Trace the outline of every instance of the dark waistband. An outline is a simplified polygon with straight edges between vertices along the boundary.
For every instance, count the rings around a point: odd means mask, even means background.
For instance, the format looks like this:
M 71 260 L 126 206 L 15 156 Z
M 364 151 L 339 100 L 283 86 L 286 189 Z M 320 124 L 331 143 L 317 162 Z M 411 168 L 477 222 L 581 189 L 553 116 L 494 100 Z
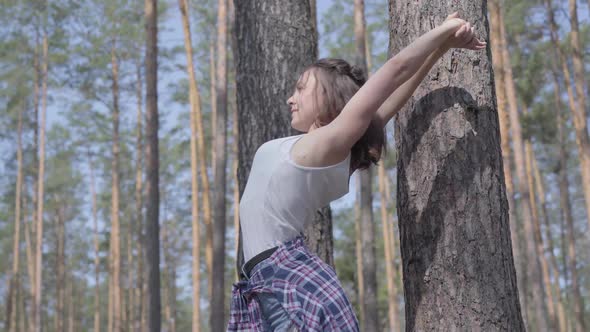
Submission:
M 256 255 L 247 262 L 244 265 L 242 270 L 241 277 L 242 279 L 246 278 L 250 278 L 252 270 L 257 264 L 263 261 L 271 256 L 278 248 L 278 246 L 266 250 Z

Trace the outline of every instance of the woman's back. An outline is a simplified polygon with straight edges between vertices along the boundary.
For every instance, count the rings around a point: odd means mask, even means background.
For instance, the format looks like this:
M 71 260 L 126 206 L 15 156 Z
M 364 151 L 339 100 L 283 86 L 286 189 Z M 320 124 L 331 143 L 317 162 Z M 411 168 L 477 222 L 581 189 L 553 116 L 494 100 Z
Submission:
M 292 146 L 305 135 L 298 135 L 272 140 L 262 145 L 256 152 L 246 187 L 240 203 L 240 216 L 242 232 L 244 239 L 244 255 L 246 261 L 262 251 L 276 246 L 299 235 L 311 219 L 316 210 L 339 198 L 348 192 L 348 185 L 350 162 L 350 155 L 342 161 L 334 165 L 325 167 L 306 167 L 296 164 L 291 157 Z

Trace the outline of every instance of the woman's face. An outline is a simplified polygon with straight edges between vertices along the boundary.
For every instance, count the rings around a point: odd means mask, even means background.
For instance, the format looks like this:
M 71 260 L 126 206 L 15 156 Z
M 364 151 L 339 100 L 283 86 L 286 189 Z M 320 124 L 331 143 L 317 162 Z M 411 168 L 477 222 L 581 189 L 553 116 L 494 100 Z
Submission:
M 317 81 L 315 76 L 312 72 L 308 70 L 300 76 L 294 92 L 292 96 L 288 98 L 287 103 L 290 107 L 290 111 L 292 116 L 291 124 L 294 129 L 303 132 L 308 132 L 313 125 L 318 115 L 319 110 L 318 105 L 320 96 L 316 95 L 316 91 Z

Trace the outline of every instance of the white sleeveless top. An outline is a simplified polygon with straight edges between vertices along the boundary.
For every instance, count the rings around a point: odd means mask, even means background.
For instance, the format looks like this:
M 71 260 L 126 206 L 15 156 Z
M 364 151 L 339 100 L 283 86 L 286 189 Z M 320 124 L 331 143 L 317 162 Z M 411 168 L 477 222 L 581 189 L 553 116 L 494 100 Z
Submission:
M 307 167 L 298 165 L 290 158 L 290 152 L 293 144 L 304 135 L 298 135 L 272 140 L 265 143 L 256 152 L 246 186 L 239 207 L 240 221 L 242 230 L 244 258 L 246 262 L 259 253 L 265 250 L 279 245 L 299 235 L 313 218 L 316 210 L 345 195 L 348 191 L 350 159 L 350 154 L 340 163 L 326 167 Z

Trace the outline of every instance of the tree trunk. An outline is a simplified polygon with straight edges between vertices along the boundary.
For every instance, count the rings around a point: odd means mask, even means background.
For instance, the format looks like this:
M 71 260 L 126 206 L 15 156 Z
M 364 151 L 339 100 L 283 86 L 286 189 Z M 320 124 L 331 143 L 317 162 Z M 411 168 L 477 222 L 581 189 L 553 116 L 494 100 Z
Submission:
M 100 268 L 99 245 L 98 220 L 97 211 L 97 196 L 95 186 L 95 177 L 93 164 L 89 151 L 88 154 L 88 161 L 91 199 L 92 203 L 93 236 L 94 252 L 94 279 L 95 284 L 94 291 L 94 327 L 93 331 L 100 331 Z
M 551 330 L 556 330 L 557 326 L 556 325 L 557 322 L 556 311 L 554 307 L 554 302 L 552 298 L 551 282 L 549 272 L 549 268 L 545 254 L 545 248 L 541 233 L 541 229 L 538 211 L 537 201 L 535 196 L 534 173 L 533 167 L 534 153 L 531 141 L 526 139 L 525 144 L 525 153 L 527 180 L 528 186 L 531 191 L 529 196 L 532 213 L 533 229 L 536 247 L 536 254 L 540 261 L 544 290 L 546 295 L 545 300 L 546 306 L 548 310 L 548 322 Z
M 119 143 L 119 112 L 118 61 L 115 46 L 116 41 L 112 40 L 111 57 L 112 81 L 113 110 L 112 108 L 113 134 L 111 172 L 112 181 L 111 210 L 111 237 L 110 241 L 112 251 L 109 260 L 111 267 L 112 289 L 113 331 L 117 332 L 121 331 L 121 314 L 122 310 L 121 303 L 121 258 L 119 210 L 119 196 L 120 192 L 119 175 L 119 154 L 120 150 Z
M 508 201 L 510 226 L 514 261 L 517 273 L 517 283 L 519 291 L 519 296 L 521 308 L 527 308 L 526 299 L 527 289 L 526 276 L 523 270 L 523 262 L 527 261 L 520 250 L 521 241 L 519 239 L 520 228 L 517 222 L 516 211 L 516 205 L 514 197 L 514 187 L 511 164 L 512 157 L 511 154 L 509 124 L 510 124 L 509 115 L 506 109 L 506 93 L 504 73 L 504 65 L 502 55 L 502 47 L 500 21 L 500 3 L 496 0 L 488 2 L 488 6 L 490 13 L 490 36 L 494 74 L 494 79 L 501 138 L 501 147 L 506 189 L 506 193 Z M 522 311 L 524 321 L 526 322 L 526 310 Z
M 200 230 L 198 213 L 199 195 L 199 190 L 197 174 L 197 168 L 200 164 L 202 172 L 204 161 L 204 151 L 202 121 L 200 106 L 200 96 L 194 72 L 194 67 L 192 57 L 192 49 L 190 27 L 188 15 L 188 0 L 179 0 L 179 6 L 182 17 L 185 49 L 187 60 L 187 70 L 189 77 L 190 123 L 191 131 L 190 145 L 191 151 L 191 172 L 192 176 L 191 180 L 192 198 L 191 202 L 192 220 L 192 292 L 193 298 L 192 331 L 195 332 L 200 331 Z M 201 179 L 205 188 L 203 195 L 203 208 L 207 230 L 206 259 L 208 270 L 212 272 L 209 257 L 213 245 L 208 243 L 210 238 L 209 233 L 210 226 L 207 222 L 209 208 L 208 193 L 208 179 L 205 173 L 201 172 Z M 197 160 L 197 153 L 199 157 Z
M 215 147 L 214 202 L 213 263 L 213 276 L 211 280 L 212 290 L 210 324 L 212 331 L 222 331 L 226 326 L 224 299 L 226 294 L 225 283 L 225 245 L 226 223 L 226 175 L 227 155 L 226 151 L 227 123 L 227 0 L 218 0 L 217 31 L 217 43 L 216 80 L 216 124 L 214 140 Z
M 537 180 L 537 186 L 541 200 L 542 209 L 546 230 L 546 235 L 548 242 L 552 268 L 555 280 L 560 280 L 559 271 L 559 265 L 554 250 L 553 238 L 550 229 L 548 213 L 546 208 L 545 193 L 543 182 L 536 160 L 534 160 L 535 176 Z M 559 133 L 560 136 L 562 132 L 562 115 L 563 113 L 561 99 L 561 90 L 559 85 L 558 72 L 556 61 L 557 56 L 555 56 L 551 62 L 552 66 L 552 74 L 554 91 L 555 109 L 557 115 L 556 122 L 558 123 Z M 559 331 L 567 331 L 567 319 L 565 311 L 564 301 L 559 282 L 555 282 L 554 285 L 556 295 L 558 303 L 558 311 Z M 564 146 L 562 144 L 562 137 L 558 137 L 558 142 L 561 150 Z M 566 159 L 564 165 L 560 158 L 559 164 L 565 167 L 567 163 Z M 557 170 L 558 180 L 559 182 L 560 170 Z M 561 218 L 562 222 L 565 218 Z
M 255 152 L 263 143 L 276 138 L 287 136 L 294 132 L 290 129 L 290 115 L 286 109 L 285 102 L 292 91 L 293 82 L 305 67 L 313 62 L 317 56 L 315 52 L 317 42 L 313 26 L 309 1 L 282 1 L 274 0 L 262 2 L 250 1 L 234 1 L 236 13 L 236 26 L 237 42 L 235 56 L 236 60 L 237 94 L 239 133 L 239 159 L 238 174 L 240 197 L 244 190 Z M 238 269 L 243 263 L 243 251 L 239 249 L 237 265 Z M 327 219 L 322 219 L 321 223 L 332 223 Z M 306 232 L 310 239 L 314 235 Z
M 215 42 L 213 38 L 212 38 L 209 44 L 209 52 L 210 86 L 211 108 L 211 142 L 210 140 L 211 148 L 211 162 L 212 176 L 215 180 L 216 165 L 216 145 L 217 116 L 217 73 L 216 75 L 217 70 L 215 58 L 216 58 L 215 46 Z
M 212 278 L 213 247 L 212 211 L 211 211 L 209 178 L 207 173 L 205 139 L 200 104 L 200 98 L 197 85 L 192 57 L 192 48 L 190 30 L 190 25 L 188 17 L 188 4 L 187 0 L 179 0 L 179 5 L 183 20 L 184 41 L 187 60 L 187 69 L 189 77 L 189 98 L 191 106 L 191 110 L 195 115 L 195 128 L 197 135 L 197 146 L 198 160 L 201 178 L 201 184 L 203 185 L 202 202 L 206 235 L 206 247 L 205 252 L 207 269 L 210 281 Z
M 433 70 L 396 118 L 396 142 L 398 153 L 398 207 L 406 305 L 406 331 L 457 330 L 499 330 L 524 331 L 524 325 L 521 316 L 512 251 L 499 133 L 490 56 L 482 52 L 469 52 L 453 50 Z M 475 1 L 428 3 L 424 1 L 390 2 L 391 22 L 390 54 L 394 53 L 443 20 L 448 8 L 452 7 L 461 12 L 473 25 L 483 27 L 484 34 L 488 31 L 485 2 Z M 488 40 L 487 33 L 481 39 Z
M 146 193 L 147 199 L 145 247 L 146 251 L 147 295 L 148 314 L 147 319 L 147 330 L 151 332 L 159 332 L 161 328 L 160 274 L 159 265 L 160 261 L 159 248 L 159 185 L 158 130 L 157 79 L 157 59 L 158 55 L 157 40 L 157 0 L 145 0 L 146 42 L 145 60 L 146 64 L 145 76 L 146 80 L 146 139 L 147 143 L 146 160 Z
M 37 188 L 37 210 L 36 214 L 37 220 L 36 234 L 35 265 L 35 281 L 34 304 L 33 331 L 40 332 L 42 329 L 41 307 L 42 301 L 42 252 L 43 230 L 44 185 L 45 143 L 45 134 L 47 103 L 47 90 L 48 58 L 48 37 L 44 34 L 43 41 L 43 48 L 41 80 L 42 87 L 41 90 L 41 121 L 39 125 L 39 158 Z
M 392 248 L 391 252 L 392 262 L 392 271 L 394 276 L 394 280 L 393 282 L 396 290 L 395 297 L 395 303 L 396 307 L 398 307 L 397 311 L 400 322 L 404 315 L 400 311 L 399 303 L 399 298 L 397 289 L 402 288 L 402 279 L 401 256 L 400 259 L 400 263 L 399 264 L 395 262 L 397 255 L 395 250 L 399 251 L 400 247 L 398 238 L 394 230 L 394 218 L 392 215 L 391 221 L 392 221 L 388 228 L 389 238 L 389 244 L 390 248 Z M 385 174 L 386 180 L 385 178 L 384 189 L 385 197 L 393 197 L 391 193 L 389 177 Z M 401 324 L 400 324 L 398 331 L 402 330 Z
M 546 231 L 545 236 L 547 240 L 547 246 L 546 250 L 549 254 L 548 267 L 555 281 L 550 285 L 551 289 L 552 298 L 557 307 L 556 312 L 557 323 L 556 330 L 561 331 L 566 331 L 566 323 L 565 310 L 561 294 L 560 279 L 560 275 L 557 262 L 557 259 L 554 252 L 554 247 L 548 215 L 543 182 L 540 171 L 538 167 L 536 158 L 533 158 L 533 168 L 536 190 L 539 196 L 541 208 L 541 216 L 544 222 L 545 229 Z
M 144 222 L 143 217 L 143 131 L 142 119 L 143 115 L 142 109 L 143 101 L 143 94 L 141 70 L 141 61 L 138 60 L 136 64 L 136 88 L 137 110 L 136 145 L 135 185 L 136 241 L 137 263 L 137 277 L 135 285 L 134 304 L 131 309 L 132 316 L 130 320 L 132 325 L 129 330 L 132 331 L 145 331 L 145 324 L 142 324 L 142 319 L 145 306 L 143 289 L 145 284 L 143 264 L 144 260 L 144 253 L 142 244 L 144 243 L 143 226 Z
M 590 240 L 590 139 L 587 126 L 586 101 L 586 92 L 584 91 L 585 81 L 584 54 L 581 46 L 577 10 L 577 0 L 569 0 L 569 13 L 571 30 L 570 37 L 570 42 L 572 50 L 572 55 L 574 74 L 574 82 L 577 106 L 576 110 L 572 115 L 573 120 L 576 133 L 576 141 L 578 149 L 582 179 L 582 186 L 584 194 L 588 225 L 589 227 L 587 231 L 588 237 Z M 582 319 L 580 328 L 585 329 L 585 324 Z M 583 312 L 578 312 L 577 315 L 583 315 Z
M 388 295 L 388 309 L 389 331 L 401 331 L 401 328 L 398 315 L 399 311 L 397 300 L 397 289 L 394 276 L 393 263 L 394 250 L 390 236 L 390 222 L 393 220 L 387 212 L 387 200 L 390 196 L 385 195 L 385 181 L 387 181 L 387 177 L 385 171 L 384 161 L 381 161 L 378 166 L 379 191 L 380 199 L 380 208 L 384 246 L 385 263 Z
M 176 300 L 174 289 L 175 281 L 174 264 L 170 247 L 171 246 L 170 239 L 170 229 L 173 225 L 167 225 L 162 228 L 162 236 L 164 259 L 163 263 L 164 275 L 164 286 L 163 290 L 164 310 L 166 325 L 166 331 L 171 332 L 176 332 L 176 322 L 174 308 L 174 304 Z
M 355 228 L 355 253 L 357 290 L 357 300 L 359 312 L 359 325 L 362 331 L 366 313 L 366 307 L 363 301 L 365 297 L 364 292 L 363 263 L 362 248 L 362 232 L 363 232 L 361 216 L 361 206 L 360 208 L 361 201 L 360 197 L 361 193 L 361 173 L 357 172 L 355 176 L 356 191 L 355 196 L 354 212 Z
M 17 327 L 18 315 L 18 296 L 20 287 L 19 282 L 19 263 L 20 241 L 21 206 L 21 196 L 23 177 L 22 152 L 22 135 L 23 113 L 25 105 L 24 103 L 18 113 L 17 136 L 17 178 L 15 192 L 15 216 L 14 227 L 13 250 L 13 259 L 11 280 L 9 293 L 11 297 L 10 301 L 11 305 L 7 310 L 7 315 L 8 323 L 6 327 L 10 332 L 15 332 Z
M 65 227 L 64 222 L 63 207 L 59 206 L 56 212 L 55 221 L 56 248 L 55 247 L 56 259 L 56 306 L 56 331 L 65 331 L 65 323 L 66 311 L 65 305 L 67 281 L 66 282 L 65 259 Z M 57 200 L 58 204 L 65 204 L 65 202 L 60 202 Z
M 500 10 L 499 15 L 501 48 L 504 71 L 504 79 L 509 109 L 509 115 L 511 127 L 515 161 L 519 192 L 522 198 L 520 202 L 524 226 L 524 235 L 526 244 L 528 277 L 527 281 L 531 286 L 532 300 L 532 304 L 535 317 L 534 321 L 536 325 L 528 325 L 536 330 L 545 330 L 548 328 L 547 313 L 547 309 L 544 301 L 546 297 L 544 292 L 540 262 L 540 258 L 536 253 L 536 248 L 532 215 L 532 210 L 530 204 L 530 190 L 527 180 L 523 139 L 518 110 L 516 91 L 515 85 L 512 73 L 512 69 L 505 31 L 502 11 Z M 529 317 L 531 323 L 533 321 L 532 317 Z
M 362 230 L 361 235 L 363 284 L 364 295 L 361 299 L 366 313 L 360 323 L 362 331 L 378 331 L 379 322 L 377 306 L 377 289 L 376 266 L 375 237 L 375 226 L 373 221 L 372 200 L 372 169 L 360 171 L 361 190 L 360 193 L 360 210 Z M 356 65 L 363 69 L 364 73 L 368 73 L 367 67 L 366 54 L 364 6 L 364 0 L 354 0 L 354 23 L 356 58 Z
M 558 129 L 560 137 L 560 170 L 559 174 L 560 201 L 563 217 L 566 220 L 568 245 L 567 252 L 568 264 L 572 271 L 572 288 L 574 300 L 573 303 L 573 308 L 575 319 L 575 331 L 585 331 L 584 312 L 584 308 L 579 287 L 579 283 L 576 264 L 575 241 L 573 223 L 573 218 L 571 210 L 571 202 L 569 196 L 569 181 L 567 177 L 567 164 L 568 154 L 566 145 L 566 134 L 563 129 L 565 121 L 562 113 L 558 113 Z M 564 80 L 566 87 L 569 107 L 573 115 L 573 121 L 576 128 L 576 141 L 578 148 L 579 154 L 584 155 L 581 150 L 584 134 L 587 130 L 579 122 L 586 123 L 575 119 L 580 116 L 579 111 L 576 105 L 573 88 L 570 83 L 571 77 L 564 54 L 559 45 L 558 29 L 555 20 L 551 0 L 545 0 L 545 5 L 547 10 L 551 31 L 551 40 L 558 57 L 564 76 Z M 584 172 L 583 157 L 580 155 L 580 162 L 583 174 Z M 557 85 L 557 71 L 554 67 L 554 79 Z

